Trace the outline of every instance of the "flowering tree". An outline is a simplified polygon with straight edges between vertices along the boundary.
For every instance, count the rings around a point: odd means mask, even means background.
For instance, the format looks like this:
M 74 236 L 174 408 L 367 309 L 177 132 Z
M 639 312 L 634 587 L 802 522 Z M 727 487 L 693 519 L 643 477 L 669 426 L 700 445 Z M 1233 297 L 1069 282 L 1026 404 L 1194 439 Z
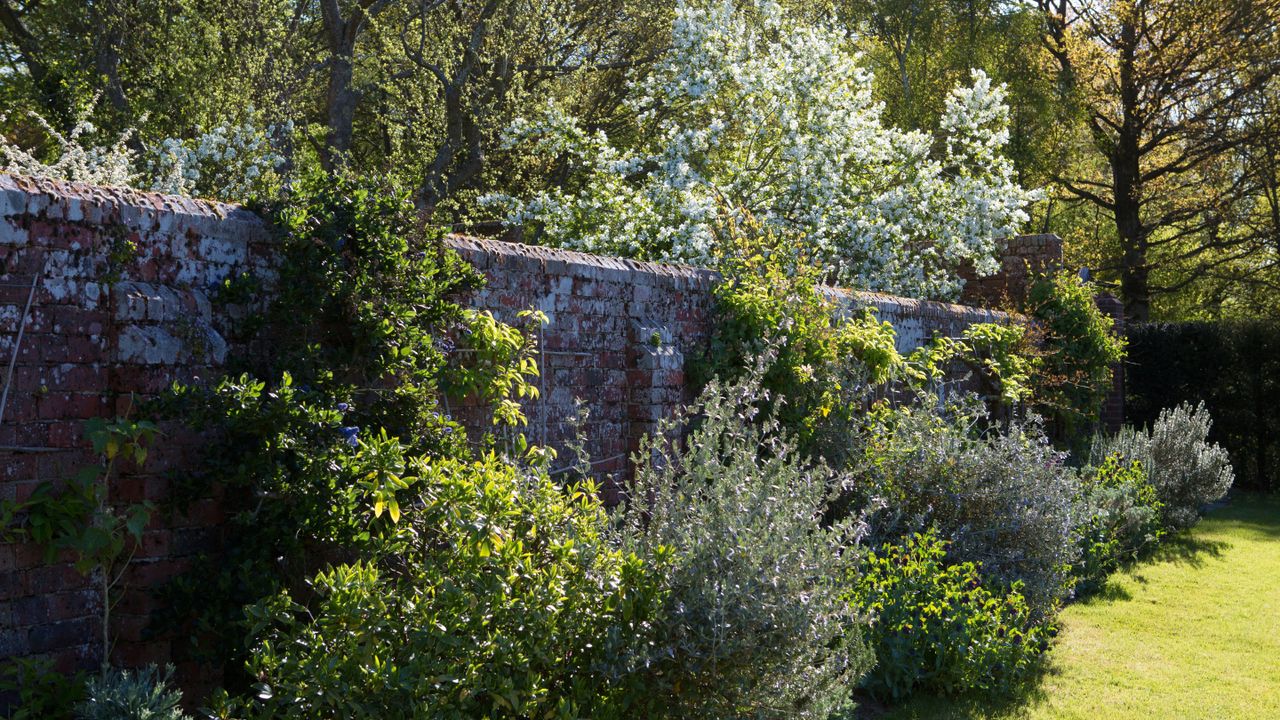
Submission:
M 1026 217 L 1022 209 L 1033 196 L 1014 181 L 1012 164 L 1001 155 L 1008 138 L 1003 89 L 975 70 L 972 87 L 956 88 L 948 98 L 938 137 L 886 127 L 872 95 L 871 78 L 846 40 L 832 29 L 795 22 L 772 0 L 680 0 L 669 49 L 650 73 L 638 79 L 628 104 L 644 128 L 634 147 L 619 147 L 602 132 L 589 132 L 559 107 L 549 104 L 537 118 L 516 120 L 507 130 L 505 144 L 568 160 L 573 181 L 523 198 L 494 194 L 482 201 L 503 209 L 510 224 L 532 223 L 545 242 L 591 251 L 712 265 L 716 257 L 713 227 L 721 207 L 741 208 L 768 222 L 806 235 L 816 257 L 841 284 L 926 297 L 954 297 L 962 287 L 954 266 L 971 260 L 981 274 L 995 271 L 996 239 L 1013 234 Z
M 70 131 L 61 133 L 39 114 L 31 113 L 31 118 L 45 131 L 51 142 L 53 159 L 46 161 L 35 151 L 24 149 L 0 134 L 0 170 L 36 177 L 70 180 L 110 186 L 129 186 L 173 194 L 237 201 L 264 196 L 280 184 L 286 159 L 272 146 L 272 137 L 286 137 L 294 131 L 291 123 L 260 129 L 251 122 L 233 126 L 219 126 L 190 140 L 168 138 L 157 143 L 135 143 L 142 148 L 141 154 L 130 146 L 136 131 L 127 129 L 108 147 L 93 142 L 98 130 L 89 118 L 97 98 L 77 116 Z

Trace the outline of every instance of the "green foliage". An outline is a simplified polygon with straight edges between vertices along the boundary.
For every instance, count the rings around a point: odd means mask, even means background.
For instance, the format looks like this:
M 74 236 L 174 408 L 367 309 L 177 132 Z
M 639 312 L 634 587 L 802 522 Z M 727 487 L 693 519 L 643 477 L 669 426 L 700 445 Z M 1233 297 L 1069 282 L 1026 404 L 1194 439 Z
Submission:
M 802 448 L 810 451 L 818 442 L 818 435 L 847 425 L 870 386 L 884 383 L 908 373 L 904 360 L 895 348 L 896 334 L 889 323 L 877 321 L 870 309 L 840 318 L 836 304 L 823 287 L 821 271 L 808 259 L 801 239 L 748 217 L 740 222 L 727 212 L 723 214 L 717 246 L 722 255 L 717 263 L 725 279 L 715 287 L 716 317 L 706 355 L 692 364 L 691 373 L 697 386 L 706 385 L 713 377 L 733 381 L 748 373 L 766 349 L 771 358 L 761 381 L 779 422 L 795 435 Z
M 949 563 L 946 543 L 930 530 L 867 554 L 849 588 L 851 603 L 871 618 L 869 635 L 878 663 L 862 682 L 873 694 L 900 699 L 922 689 L 951 694 L 977 690 L 981 692 L 1004 691 L 1034 670 L 1037 658 L 1047 649 L 1053 629 L 1032 611 L 1016 583 L 1007 589 L 987 586 L 974 562 Z
M 16 700 L 16 705 L 8 708 L 7 720 L 58 720 L 71 717 L 74 707 L 84 696 L 86 677 L 83 672 L 68 674 L 57 672 L 51 659 L 38 657 L 7 659 L 0 667 L 0 696 L 7 695 Z
M 996 323 L 977 323 L 966 328 L 958 345 L 960 358 L 976 371 L 981 382 L 1004 404 L 1013 405 L 1031 397 L 1033 380 L 1040 367 L 1040 360 L 1033 348 L 1029 346 L 1028 333 L 1023 325 L 1011 322 L 1006 324 Z
M 533 333 L 497 321 L 490 312 L 466 310 L 466 333 L 459 343 L 458 351 L 472 353 L 465 364 L 454 366 L 446 377 L 444 391 L 457 396 L 472 395 L 493 405 L 493 424 L 520 425 L 526 423 L 519 401 L 525 399 L 536 400 L 539 395 L 538 387 L 529 381 L 540 374 L 532 354 L 537 350 Z M 527 310 L 519 312 L 519 317 L 530 328 L 549 322 L 546 315 L 540 311 Z
M 1116 570 L 1124 560 L 1133 558 L 1159 541 L 1164 533 L 1161 523 L 1163 505 L 1140 460 L 1124 460 L 1121 454 L 1113 453 L 1106 456 L 1098 467 L 1085 467 L 1080 476 L 1080 502 L 1084 518 L 1077 530 L 1081 554 L 1076 566 L 1077 590 L 1088 591 L 1101 587 L 1107 576 Z
M 826 717 L 849 703 L 849 690 L 871 663 L 858 618 L 842 596 L 841 584 L 858 562 L 850 524 L 821 525 L 829 489 L 843 480 L 823 465 L 807 463 L 774 418 L 757 417 L 756 400 L 762 393 L 758 369 L 744 381 L 729 385 L 713 382 L 683 420 L 698 419 L 683 444 L 677 425 L 668 425 L 645 445 L 630 501 L 617 512 L 617 529 L 624 551 L 638 555 L 648 566 L 662 566 L 662 610 L 629 641 L 635 664 L 643 671 L 648 707 L 644 717 Z
M 266 318 L 271 340 L 265 349 L 274 372 L 258 374 L 270 377 L 286 369 L 303 383 L 353 386 L 380 398 L 368 407 L 385 411 L 369 423 L 408 438 L 422 433 L 435 406 L 436 383 L 447 363 L 441 336 L 466 331 L 472 323 L 456 299 L 459 293 L 479 287 L 481 279 L 475 270 L 441 244 L 442 229 L 424 226 L 406 192 L 389 180 L 313 174 L 299 181 L 289 198 L 272 209 L 275 226 L 281 230 L 284 259 L 275 296 Z
M 183 713 L 179 707 L 182 697 L 181 692 L 168 686 L 174 669 L 170 665 L 162 671 L 154 666 L 149 666 L 138 671 L 112 670 L 90 679 L 85 686 L 86 699 L 76 706 L 76 717 L 82 720 L 189 720 L 190 716 Z
M 66 483 L 42 482 L 35 489 L 28 500 L 22 503 L 5 502 L 0 511 L 9 540 L 34 542 L 44 547 L 46 562 L 52 562 L 61 552 L 68 551 L 73 555 L 75 568 L 85 576 L 98 569 L 106 570 L 114 584 L 123 568 L 119 566 L 131 540 L 137 543 L 155 508 L 149 501 L 118 508 L 110 502 L 109 491 L 113 467 L 117 459 L 126 459 L 141 467 L 147 455 L 146 446 L 157 433 L 156 425 L 146 421 L 135 422 L 121 418 L 111 421 L 94 417 L 85 423 L 84 431 L 103 464 L 83 468 Z
M 1054 450 L 1037 425 L 1013 423 L 1005 433 L 994 428 L 984 432 L 985 416 L 974 402 L 946 405 L 935 396 L 922 395 L 915 405 L 892 408 L 883 403 L 868 419 L 868 426 L 861 440 L 861 458 L 853 468 L 858 480 L 846 490 L 845 506 L 865 512 L 873 544 L 886 544 L 933 527 L 948 544 L 948 551 L 958 562 L 975 562 L 986 579 L 1006 587 L 1021 581 L 1023 595 L 1038 618 L 1050 616 L 1069 586 L 1070 569 L 1076 560 L 1075 529 L 1078 519 L 1075 473 L 1064 465 L 1064 455 Z
M 252 351 L 234 361 L 243 370 L 210 385 L 175 387 L 164 402 L 168 412 L 208 437 L 203 463 L 180 481 L 182 500 L 191 502 L 221 487 L 231 530 L 219 556 L 208 558 L 170 588 L 165 622 L 190 639 L 200 656 L 225 670 L 230 688 L 239 691 L 247 679 L 237 673 L 247 656 L 243 607 L 286 589 L 297 589 L 324 567 L 371 556 L 401 530 L 421 476 L 410 457 L 466 458 L 472 454 L 463 431 L 440 406 L 442 386 L 493 403 L 495 423 L 515 424 L 524 421 L 517 399 L 537 397 L 531 328 L 518 329 L 460 307 L 457 297 L 481 282 L 474 270 L 440 243 L 441 231 L 424 228 L 407 196 L 388 181 L 310 175 L 295 186 L 291 198 L 273 211 L 284 255 L 271 304 L 237 341 Z
M 259 683 L 259 706 L 271 717 L 303 718 L 528 717 L 551 718 L 617 717 L 628 705 L 628 667 L 619 663 L 621 646 L 652 622 L 664 552 L 644 561 L 611 547 L 605 536 L 607 520 L 590 484 L 569 491 L 552 483 L 544 473 L 518 469 L 492 453 L 474 461 L 416 457 L 411 463 L 420 479 L 399 533 L 377 552 L 318 573 L 306 592 L 315 597 L 306 607 L 286 591 L 249 608 L 255 639 L 250 666 Z
M 1059 429 L 1066 437 L 1077 433 L 1096 421 L 1112 382 L 1111 367 L 1125 358 L 1125 340 L 1115 334 L 1112 321 L 1099 310 L 1094 301 L 1096 289 L 1066 270 L 1037 279 L 1029 290 L 1026 312 L 1035 322 L 1041 336 L 1038 343 L 1041 355 L 1040 370 L 1033 376 L 1036 382 L 1032 394 L 1043 411 L 1062 425 Z

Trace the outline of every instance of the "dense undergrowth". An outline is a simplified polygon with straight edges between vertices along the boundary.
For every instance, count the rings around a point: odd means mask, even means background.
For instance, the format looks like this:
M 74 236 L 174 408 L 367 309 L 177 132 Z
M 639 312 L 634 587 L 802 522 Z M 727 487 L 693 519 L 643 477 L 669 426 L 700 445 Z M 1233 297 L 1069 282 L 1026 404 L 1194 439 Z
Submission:
M 1042 280 L 1032 324 L 984 325 L 903 356 L 892 327 L 866 312 L 840 313 L 783 233 L 725 215 L 718 327 L 695 369 L 707 386 L 688 412 L 670 420 L 637 457 L 637 479 L 618 511 L 606 513 L 588 474 L 551 477 L 549 449 L 529 446 L 521 434 L 522 401 L 537 400 L 531 333 L 461 307 L 456 298 L 480 280 L 428 230 L 396 187 L 344 177 L 318 177 L 298 185 L 274 214 L 284 250 L 278 295 L 243 321 L 235 345 L 245 349 L 227 376 L 207 386 L 176 386 L 152 411 L 208 433 L 206 460 L 179 484 L 188 499 L 225 489 L 231 526 L 227 544 L 166 590 L 161 626 L 191 641 L 184 650 L 224 677 L 223 689 L 185 705 L 213 718 L 532 718 L 835 717 L 851 712 L 860 692 L 895 701 L 917 692 L 1005 691 L 1031 675 L 1053 636 L 1057 609 L 1172 531 L 1186 526 L 1231 483 L 1223 452 L 1205 442 L 1209 419 L 1202 411 L 1174 410 L 1151 428 L 1085 442 L 1091 452 L 1073 457 L 1053 444 L 1033 410 L 1043 408 L 1078 432 L 1097 411 L 1119 344 L 1107 331 L 1086 287 L 1059 275 Z M 83 702 L 30 692 L 48 717 L 181 717 L 161 671 L 126 676 L 105 667 Z M 493 408 L 493 431 L 469 440 L 439 402 L 446 391 L 483 398 Z M 1038 382 L 1045 366 L 1072 367 L 1073 393 Z M 956 365 L 969 368 L 978 397 L 944 377 Z M 32 508 L 7 508 L 16 530 L 31 526 Z M 117 707 L 153 704 L 150 716 Z

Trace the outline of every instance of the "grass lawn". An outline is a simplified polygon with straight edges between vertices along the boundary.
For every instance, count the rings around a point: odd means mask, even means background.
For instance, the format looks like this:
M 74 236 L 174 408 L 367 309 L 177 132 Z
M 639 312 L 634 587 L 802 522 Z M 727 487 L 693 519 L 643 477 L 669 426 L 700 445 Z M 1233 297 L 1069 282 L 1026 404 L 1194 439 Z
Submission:
M 988 703 L 923 698 L 886 712 L 864 711 L 867 716 L 887 720 L 955 718 L 1065 718 L 1087 720 L 1113 720 L 1129 718 L 1280 718 L 1280 500 L 1238 495 L 1229 506 L 1214 511 L 1188 534 L 1170 539 L 1155 557 L 1115 576 L 1100 596 L 1066 607 L 1061 618 L 1061 632 L 1048 656 L 1047 670 L 1035 687 L 1000 707 Z

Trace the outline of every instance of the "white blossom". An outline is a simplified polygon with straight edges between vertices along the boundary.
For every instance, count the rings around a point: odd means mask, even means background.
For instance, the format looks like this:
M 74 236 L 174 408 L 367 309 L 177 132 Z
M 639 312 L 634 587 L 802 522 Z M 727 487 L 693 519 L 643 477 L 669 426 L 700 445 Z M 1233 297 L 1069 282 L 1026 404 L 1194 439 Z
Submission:
M 144 153 L 140 158 L 129 146 L 134 130 L 124 131 L 113 144 L 106 147 L 90 144 L 96 129 L 87 117 L 96 104 L 96 97 L 80 115 L 68 133 L 62 134 L 36 113 L 31 114 L 56 146 L 57 158 L 47 163 L 0 135 L 0 170 L 36 177 L 70 180 L 110 186 L 129 186 L 182 195 L 196 195 L 234 201 L 246 200 L 277 181 L 285 159 L 272 147 L 271 138 L 284 137 L 292 132 L 292 123 L 260 129 L 247 122 L 237 126 L 220 126 L 191 140 L 171 138 L 144 145 Z
M 831 28 L 794 22 L 773 1 L 751 0 L 744 11 L 731 0 L 682 0 L 677 7 L 669 48 L 649 74 L 637 79 L 627 107 L 644 123 L 644 138 L 637 147 L 618 148 L 602 133 L 590 133 L 561 108 L 549 103 L 538 116 L 511 123 L 503 143 L 570 159 L 582 182 L 571 191 L 553 186 L 524 199 L 492 194 L 481 201 L 504 211 L 510 224 L 535 221 L 548 242 L 584 250 L 709 265 L 713 262 L 713 223 L 722 204 L 746 210 L 765 220 L 807 236 L 816 258 L 847 285 L 925 297 L 955 297 L 962 287 L 955 266 L 968 259 L 982 273 L 994 272 L 997 239 L 1012 235 L 1027 218 L 1022 208 L 1035 196 L 1019 187 L 1003 150 L 1008 140 L 1008 114 L 1003 89 L 975 70 L 972 85 L 952 91 L 939 127 L 941 138 L 885 126 L 872 95 L 872 78 L 846 40 Z
M 133 169 L 133 152 L 127 147 L 134 131 L 124 131 L 111 146 L 87 145 L 86 141 L 96 132 L 96 128 L 87 118 L 97 101 L 96 97 L 76 119 L 70 131 L 65 134 L 58 131 L 39 114 L 32 112 L 31 116 L 42 128 L 56 146 L 58 156 L 47 164 L 0 134 L 0 170 L 34 177 L 62 179 L 111 186 L 130 186 L 136 175 Z

